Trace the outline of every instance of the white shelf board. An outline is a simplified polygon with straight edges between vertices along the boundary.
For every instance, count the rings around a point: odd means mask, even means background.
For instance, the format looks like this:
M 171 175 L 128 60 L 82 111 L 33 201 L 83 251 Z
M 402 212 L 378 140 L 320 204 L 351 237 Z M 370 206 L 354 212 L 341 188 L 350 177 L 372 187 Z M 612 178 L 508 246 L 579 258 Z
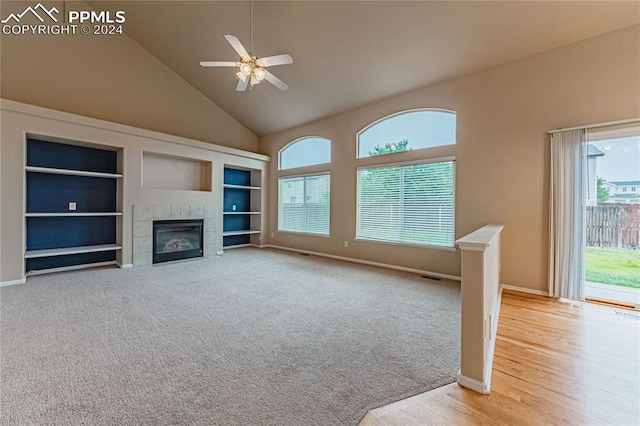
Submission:
M 261 232 L 262 231 L 254 230 L 240 230 L 238 231 L 231 231 L 223 232 L 223 237 L 228 236 L 246 235 L 251 234 L 256 234 Z
M 106 261 L 102 262 L 92 263 L 87 264 L 75 265 L 63 267 L 27 271 L 26 274 L 28 276 L 38 275 L 56 272 L 70 271 L 75 270 L 84 269 L 94 267 L 98 267 L 112 265 L 117 265 L 117 261 Z
M 25 251 L 25 258 L 33 258 L 55 256 L 75 254 L 106 251 L 120 250 L 121 246 L 117 244 L 105 244 L 101 245 L 82 246 L 51 249 L 31 250 Z
M 243 212 L 233 211 L 231 212 L 223 212 L 223 215 L 259 215 L 262 213 L 258 211 L 247 212 Z
M 262 187 L 251 186 L 235 185 L 229 184 L 225 184 L 224 183 L 223 188 L 238 189 L 256 190 L 260 190 L 261 188 Z
M 89 217 L 112 216 L 120 216 L 123 214 L 120 212 L 71 212 L 67 213 L 26 213 L 24 217 Z
M 253 245 L 249 243 L 247 244 L 238 244 L 234 245 L 224 246 L 222 247 L 226 250 L 227 249 L 231 249 L 247 247 L 252 247 Z
M 31 166 L 26 166 L 25 169 L 28 172 L 33 172 L 55 174 L 69 175 L 80 176 L 92 177 L 109 178 L 120 178 L 124 175 L 120 174 L 105 173 L 99 172 L 94 172 L 78 170 L 64 169 L 50 168 Z

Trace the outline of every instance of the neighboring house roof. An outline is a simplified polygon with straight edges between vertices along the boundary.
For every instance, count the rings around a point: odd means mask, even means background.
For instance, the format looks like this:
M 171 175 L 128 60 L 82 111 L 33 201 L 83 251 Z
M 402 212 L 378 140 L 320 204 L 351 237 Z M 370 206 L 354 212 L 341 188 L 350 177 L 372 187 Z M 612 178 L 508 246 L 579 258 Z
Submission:
M 636 193 L 616 193 L 618 194 L 613 194 L 609 195 L 609 198 L 624 199 L 633 199 L 640 198 L 640 194 Z
M 605 153 L 600 150 L 592 144 L 588 144 L 588 157 L 600 157 L 605 155 Z
M 640 186 L 640 180 L 637 180 L 633 181 L 620 181 L 608 182 L 616 186 Z

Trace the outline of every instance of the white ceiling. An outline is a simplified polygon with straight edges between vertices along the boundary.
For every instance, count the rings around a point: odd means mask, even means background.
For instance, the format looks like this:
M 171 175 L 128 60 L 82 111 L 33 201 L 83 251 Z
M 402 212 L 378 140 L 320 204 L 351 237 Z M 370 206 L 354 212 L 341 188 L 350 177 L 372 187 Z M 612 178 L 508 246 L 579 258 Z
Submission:
M 253 53 L 260 57 L 289 52 L 294 58 L 294 64 L 269 69 L 291 87 L 284 93 L 265 82 L 245 92 L 235 92 L 237 78 L 233 68 L 201 68 L 198 63 L 203 60 L 238 60 L 237 55 L 222 36 L 233 33 L 249 50 L 249 1 L 88 1 L 96 10 L 123 10 L 127 12 L 124 29 L 127 34 L 207 97 L 256 134 L 262 136 L 440 81 L 488 68 L 640 22 L 640 2 L 582 1 L 489 2 L 427 1 L 255 1 L 254 8 Z

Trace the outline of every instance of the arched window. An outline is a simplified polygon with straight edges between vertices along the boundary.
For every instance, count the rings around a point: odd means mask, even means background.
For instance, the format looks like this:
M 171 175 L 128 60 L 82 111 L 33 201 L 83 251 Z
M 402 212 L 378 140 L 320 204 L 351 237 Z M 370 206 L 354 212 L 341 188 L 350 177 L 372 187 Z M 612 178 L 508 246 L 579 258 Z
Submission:
M 422 159 L 401 163 L 394 159 L 382 163 L 378 161 L 373 165 L 358 167 L 357 176 L 357 201 L 356 238 L 362 240 L 410 244 L 450 249 L 454 248 L 455 224 L 455 156 L 436 158 L 422 154 Z M 456 112 L 431 109 L 421 109 L 402 112 L 378 120 L 358 133 L 358 158 L 369 157 L 447 145 L 456 144 Z
M 330 175 L 328 170 L 319 171 L 317 166 L 311 169 L 307 167 L 331 163 L 331 140 L 321 137 L 306 137 L 294 141 L 283 148 L 279 154 L 279 165 L 280 175 L 278 179 L 278 231 L 325 235 L 330 235 Z M 281 172 L 289 169 L 297 169 L 291 172 Z
M 451 111 L 435 109 L 420 109 L 400 112 L 381 119 L 371 124 L 358 133 L 357 138 L 358 151 L 356 156 L 360 158 L 388 154 L 417 149 L 429 148 L 439 146 L 456 144 L 456 113 Z
M 283 148 L 279 153 L 279 170 L 283 170 L 321 164 L 331 163 L 331 140 L 321 137 L 305 137 L 294 141 Z

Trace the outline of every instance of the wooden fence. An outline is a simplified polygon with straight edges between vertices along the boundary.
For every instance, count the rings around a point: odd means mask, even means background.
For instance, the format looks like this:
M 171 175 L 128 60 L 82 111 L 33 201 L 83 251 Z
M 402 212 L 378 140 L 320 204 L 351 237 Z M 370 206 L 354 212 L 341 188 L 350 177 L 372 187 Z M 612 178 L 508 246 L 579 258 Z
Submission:
M 597 247 L 624 248 L 640 249 L 640 204 L 602 204 L 604 205 L 586 206 L 586 246 Z

